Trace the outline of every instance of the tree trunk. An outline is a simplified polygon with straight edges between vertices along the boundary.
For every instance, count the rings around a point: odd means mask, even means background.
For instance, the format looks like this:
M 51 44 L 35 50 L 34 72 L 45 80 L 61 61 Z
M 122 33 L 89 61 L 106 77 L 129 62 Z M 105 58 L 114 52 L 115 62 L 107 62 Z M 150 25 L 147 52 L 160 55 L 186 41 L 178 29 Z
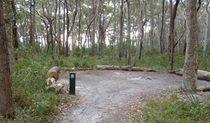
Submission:
M 208 7 L 209 9 L 208 5 L 209 7 L 209 1 L 207 0 L 206 11 L 206 24 L 205 29 L 206 27 L 204 41 L 203 52 L 203 56 L 205 56 L 207 52 L 208 40 L 208 35 L 209 21 L 209 12 Z
M 174 37 L 175 39 L 174 28 L 176 15 L 177 9 L 179 2 L 179 0 L 176 0 L 176 2 L 173 8 L 173 2 L 174 1 L 170 0 L 170 69 L 173 70 L 174 58 L 174 51 L 175 45 L 175 41 Z
M 76 0 L 76 6 L 75 11 L 73 17 L 72 24 L 69 30 L 69 27 L 70 23 L 69 22 L 68 9 L 68 5 L 67 0 L 65 0 L 66 6 L 66 12 L 67 24 L 66 22 L 67 26 L 67 31 L 66 44 L 66 48 L 65 55 L 67 58 L 68 54 L 69 48 L 68 44 L 69 46 L 68 39 L 69 38 L 72 31 L 74 27 L 75 22 L 77 14 L 78 0 Z
M 164 38 L 164 33 L 165 35 L 164 30 L 165 32 L 164 27 L 165 20 L 164 22 L 165 16 L 165 0 L 163 0 L 162 3 L 162 19 L 161 23 L 162 21 L 161 26 L 160 39 L 160 50 L 162 55 L 165 51 Z
M 63 28 L 62 33 L 63 31 L 63 35 L 62 40 L 63 38 L 62 43 L 62 54 L 65 55 L 64 52 L 65 54 L 64 50 L 65 52 L 65 45 L 66 35 L 65 37 L 66 33 L 65 35 L 66 25 L 65 27 L 66 23 L 66 13 L 65 15 L 66 11 L 66 4 L 64 1 L 64 6 L 63 11 L 64 15 L 63 13 Z
M 96 21 L 95 16 L 97 15 L 96 12 L 97 8 L 96 3 L 98 0 L 92 0 L 92 6 L 93 10 L 92 11 L 94 18 L 94 19 L 92 27 L 92 31 L 91 35 L 92 39 L 92 46 L 91 51 L 93 55 L 94 56 L 96 52 L 95 43 L 96 43 L 95 40 L 96 26 Z
M 150 43 L 152 51 L 154 48 L 154 37 L 153 39 L 154 35 L 154 7 L 153 2 L 154 4 L 153 0 L 150 0 L 150 21 L 151 25 L 150 36 Z
M 35 48 L 35 1 L 34 0 L 30 0 L 30 44 L 32 47 L 34 51 Z
M 187 32 L 187 44 L 185 60 L 184 67 L 183 75 L 184 83 L 184 89 L 187 91 L 192 92 L 196 92 L 197 73 L 198 66 L 197 57 L 197 51 L 198 33 L 198 22 L 197 18 L 196 3 L 197 0 L 189 0 L 191 1 L 187 1 L 186 11 L 186 15 L 187 19 L 186 18 Z
M 121 59 L 123 54 L 122 49 L 123 51 L 123 39 L 124 25 L 124 18 L 123 14 L 124 14 L 123 10 L 124 2 L 125 1 L 121 0 L 120 14 L 120 33 L 119 46 L 119 59 Z
M 61 1 L 59 0 L 58 3 L 58 20 L 57 18 L 58 24 L 58 34 L 57 39 L 58 37 L 57 41 L 58 39 L 58 45 L 59 55 L 62 55 L 61 44 L 61 21 L 60 23 L 61 15 Z
M 12 3 L 11 3 L 14 15 L 13 16 L 13 45 L 16 50 L 18 47 L 18 39 L 17 34 L 18 36 L 17 31 L 17 23 L 16 25 L 17 21 L 16 18 L 17 20 L 17 13 L 15 5 L 16 5 L 15 1 L 13 0 L 12 1 Z M 17 56 L 15 58 L 17 61 Z
M 128 34 L 127 39 L 127 65 L 131 65 L 131 35 L 130 37 L 131 33 L 131 22 L 130 17 L 131 19 L 130 14 L 130 1 L 128 0 L 126 0 L 127 4 L 127 9 L 128 7 L 127 14 L 128 18 L 127 23 L 127 27 L 128 25 L 127 30 L 128 33 L 127 36 Z
M 99 2 L 99 6 L 98 13 L 99 11 L 99 16 L 98 21 L 99 19 L 98 30 L 99 35 L 98 40 L 99 54 L 100 55 L 101 55 L 103 47 L 105 46 L 105 39 L 106 35 L 105 22 L 104 7 L 103 8 L 104 0 L 100 0 Z
M 0 78 L 1 76 L 0 81 L 0 116 L 4 116 L 9 115 L 12 111 L 13 104 L 12 101 L 11 81 L 10 80 L 10 68 L 9 64 L 8 47 L 8 42 L 7 40 L 5 27 L 4 20 L 5 22 L 4 18 L 3 5 L 3 0 L 0 0 Z

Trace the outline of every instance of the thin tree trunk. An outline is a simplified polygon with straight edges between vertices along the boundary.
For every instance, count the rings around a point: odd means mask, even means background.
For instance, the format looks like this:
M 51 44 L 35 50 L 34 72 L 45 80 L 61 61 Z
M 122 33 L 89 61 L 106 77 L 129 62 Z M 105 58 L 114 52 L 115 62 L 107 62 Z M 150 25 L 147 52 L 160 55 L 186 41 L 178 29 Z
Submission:
M 124 5 L 124 1 L 122 0 L 121 1 L 120 14 L 120 37 L 119 42 L 120 40 L 119 45 L 119 59 L 121 59 L 123 54 L 122 49 L 123 51 L 123 39 L 124 25 L 124 15 L 123 17 L 124 14 L 123 9 Z
M 128 18 L 127 25 L 128 26 L 127 31 L 128 33 L 127 36 L 128 34 L 127 39 L 127 65 L 131 65 L 131 22 L 130 17 L 131 19 L 130 14 L 130 1 L 128 0 L 126 0 L 127 4 L 127 9 L 128 7 L 127 14 Z
M 13 25 L 12 29 L 13 37 L 13 45 L 15 51 L 18 47 L 18 39 L 17 24 L 17 13 L 15 5 L 16 5 L 15 1 L 13 0 L 11 2 L 12 9 L 14 14 L 13 17 Z M 14 53 L 14 57 L 16 61 L 18 58 L 16 53 Z
M 153 0 L 150 0 L 150 17 L 151 23 L 150 21 L 151 25 L 150 36 L 150 41 L 152 51 L 154 48 L 154 7 L 153 2 L 154 4 Z
M 176 0 L 176 2 L 173 8 L 173 4 L 172 0 L 170 0 L 170 69 L 173 70 L 174 59 L 174 55 L 175 41 L 175 37 L 174 28 L 176 15 L 177 9 L 179 2 L 179 0 Z
M 68 33 L 69 29 L 69 27 L 70 23 L 68 9 L 69 11 L 68 7 L 68 3 L 67 0 L 65 0 L 66 16 L 66 22 L 67 28 L 66 26 L 67 32 L 67 34 L 65 40 L 66 38 L 65 43 L 65 55 L 67 58 L 68 54 L 68 48 L 69 50 L 68 44 L 69 46 L 68 40 L 70 39 L 68 39 L 70 35 L 70 33 Z M 65 14 L 65 13 L 64 12 L 64 14 Z
M 64 53 L 65 49 L 65 42 L 66 36 L 65 38 L 66 33 L 65 35 L 66 26 L 65 28 L 66 22 L 66 13 L 65 15 L 66 11 L 66 4 L 64 1 L 64 8 L 63 13 L 64 11 L 63 18 L 63 28 L 62 32 L 63 30 L 63 35 L 62 48 L 62 53 L 64 56 L 65 51 Z
M 33 49 L 35 49 L 35 24 L 34 19 L 35 21 L 35 14 L 34 16 L 35 12 L 35 1 L 34 0 L 30 0 L 30 43 Z
M 59 55 L 62 55 L 61 44 L 61 25 L 60 21 L 61 17 L 61 3 L 60 5 L 61 1 L 59 0 L 58 3 L 58 20 L 57 18 L 58 22 L 58 37 L 57 35 L 58 39 L 58 43 Z
M 209 5 L 209 1 L 207 0 L 206 11 L 206 24 L 205 29 L 206 27 L 204 41 L 203 52 L 203 56 L 205 56 L 207 52 L 208 40 L 208 35 L 209 21 L 209 9 L 208 11 Z
M 161 26 L 160 39 L 160 50 L 162 55 L 165 51 L 164 38 L 164 33 L 165 35 L 164 30 L 164 26 L 165 20 L 164 22 L 165 14 L 165 0 L 163 0 L 162 3 L 162 19 L 161 23 L 162 21 Z
M 92 27 L 92 34 L 91 32 L 92 36 L 91 35 L 92 39 L 92 49 L 91 47 L 92 51 L 93 56 L 94 56 L 96 51 L 95 52 L 96 47 L 95 49 L 95 42 L 96 44 L 95 40 L 96 26 L 96 19 L 95 19 L 97 7 L 96 5 L 96 1 L 97 1 L 99 0 L 94 1 L 96 0 L 92 0 L 92 5 L 93 11 L 92 9 L 93 13 L 94 19 Z
M 68 11 L 68 7 L 67 0 L 65 0 L 66 6 L 67 20 L 67 34 L 66 45 L 66 49 L 65 56 L 68 56 L 69 45 L 68 47 L 69 43 L 68 45 L 68 39 L 74 27 L 75 22 L 77 14 L 78 0 L 76 0 L 76 6 L 75 11 L 73 17 L 71 28 L 69 30 L 69 20 Z

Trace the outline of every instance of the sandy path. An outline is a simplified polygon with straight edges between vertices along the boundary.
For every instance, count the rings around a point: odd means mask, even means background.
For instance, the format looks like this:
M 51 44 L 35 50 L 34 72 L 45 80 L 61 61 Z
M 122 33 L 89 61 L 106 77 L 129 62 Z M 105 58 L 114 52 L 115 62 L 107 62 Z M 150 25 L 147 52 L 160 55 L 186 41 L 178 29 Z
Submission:
M 79 99 L 77 103 L 66 112 L 68 114 L 62 119 L 61 123 L 112 123 L 117 122 L 121 123 L 127 109 L 126 108 L 136 97 L 143 96 L 148 96 L 159 92 L 165 90 L 175 89 L 180 87 L 182 82 L 182 78 L 180 76 L 169 74 L 166 72 L 157 72 L 153 73 L 137 72 L 115 71 L 86 71 L 82 72 L 76 72 L 76 95 Z M 67 74 L 60 77 L 59 81 L 63 82 L 68 84 L 68 76 Z M 197 85 L 206 85 L 210 83 L 203 81 L 199 81 Z

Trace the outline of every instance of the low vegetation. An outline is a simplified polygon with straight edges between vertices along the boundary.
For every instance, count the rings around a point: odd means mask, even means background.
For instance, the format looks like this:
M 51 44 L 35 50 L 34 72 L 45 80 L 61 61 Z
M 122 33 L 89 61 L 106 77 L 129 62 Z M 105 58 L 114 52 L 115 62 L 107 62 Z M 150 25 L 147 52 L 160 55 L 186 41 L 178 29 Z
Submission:
M 194 98 L 196 99 L 194 101 L 190 100 L 180 100 L 176 94 L 172 94 L 171 96 L 161 95 L 165 97 L 164 98 L 158 99 L 154 99 L 147 101 L 146 102 L 143 108 L 139 109 L 138 107 L 137 110 L 142 110 L 142 113 L 137 113 L 135 110 L 132 116 L 133 118 L 133 122 L 137 122 L 154 123 L 206 123 L 210 122 L 210 97 L 209 99 L 204 101 L 205 102 L 199 102 L 198 99 Z

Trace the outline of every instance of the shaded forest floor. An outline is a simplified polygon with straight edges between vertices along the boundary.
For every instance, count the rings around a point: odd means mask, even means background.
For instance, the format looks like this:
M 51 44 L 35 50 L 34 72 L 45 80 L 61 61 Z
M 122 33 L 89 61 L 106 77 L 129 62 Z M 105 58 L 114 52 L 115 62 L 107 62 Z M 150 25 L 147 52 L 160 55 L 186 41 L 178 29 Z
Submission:
M 64 112 L 62 118 L 54 122 L 69 123 L 94 123 L 101 122 L 99 123 L 118 122 L 132 122 L 132 111 L 136 104 L 140 104 L 144 102 L 142 100 L 151 99 L 157 96 L 153 96 L 159 94 L 162 92 L 167 92 L 171 94 L 173 90 L 176 90 L 180 88 L 182 83 L 182 77 L 162 71 L 154 72 L 138 72 L 116 71 L 77 71 L 76 74 L 76 96 L 73 96 L 74 104 L 66 110 Z M 58 81 L 69 84 L 68 73 L 63 73 Z M 198 80 L 198 86 L 205 85 L 210 85 L 210 82 L 202 81 Z M 200 94 L 200 97 L 205 97 L 204 94 Z

